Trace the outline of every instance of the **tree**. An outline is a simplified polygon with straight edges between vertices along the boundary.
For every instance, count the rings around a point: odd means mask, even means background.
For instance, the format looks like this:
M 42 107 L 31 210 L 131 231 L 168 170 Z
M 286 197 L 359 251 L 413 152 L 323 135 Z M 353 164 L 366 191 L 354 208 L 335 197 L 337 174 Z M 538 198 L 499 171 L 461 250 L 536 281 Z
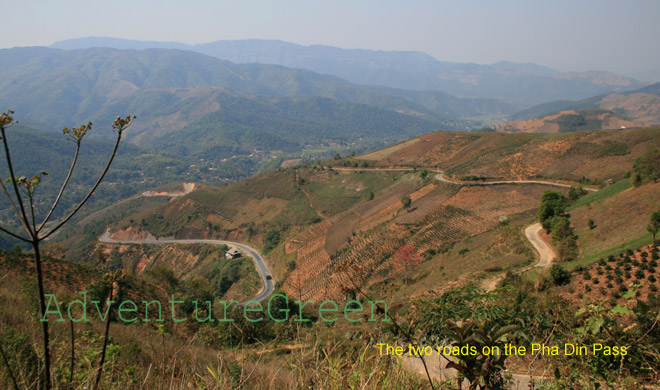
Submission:
M 464 354 L 457 354 L 454 359 L 448 359 L 447 367 L 457 370 L 460 374 L 457 378 L 457 388 L 463 388 L 463 381 L 468 380 L 468 389 L 504 389 L 505 380 L 502 374 L 505 369 L 505 362 L 509 355 L 503 353 L 509 334 L 519 330 L 520 326 L 515 324 L 503 326 L 496 320 L 488 319 L 477 322 L 470 319 L 465 321 L 461 320 L 457 321 L 453 320 L 448 321 L 446 336 L 451 342 L 451 347 L 464 348 L 472 352 Z M 487 350 L 500 352 L 487 354 L 483 352 Z
M 414 247 L 408 245 L 404 245 L 396 251 L 392 257 L 396 268 L 400 271 L 398 272 L 404 271 L 404 282 L 408 283 L 407 282 L 408 278 L 408 271 L 416 266 L 422 262 L 422 259 L 419 255 Z
M 652 150 L 637 158 L 633 165 L 633 169 L 636 174 L 635 176 L 640 185 L 643 181 L 657 181 L 660 176 L 660 150 Z
M 569 218 L 562 216 L 556 216 L 547 221 L 550 226 L 550 230 L 552 234 L 552 241 L 556 248 L 559 261 L 569 261 L 574 260 L 578 253 L 577 239 L 570 222 Z
M 41 317 L 43 319 L 47 309 L 44 287 L 44 278 L 42 268 L 42 262 L 41 243 L 52 235 L 68 222 L 82 207 L 89 199 L 102 181 L 109 169 L 115 156 L 124 131 L 136 117 L 127 116 L 123 118 L 117 117 L 111 126 L 117 134 L 115 143 L 111 155 L 102 172 L 85 197 L 62 219 L 58 222 L 53 223 L 53 227 L 46 226 L 60 202 L 76 166 L 83 138 L 92 128 L 92 123 L 83 124 L 79 127 L 64 128 L 63 132 L 75 145 L 75 151 L 69 169 L 56 197 L 47 213 L 39 224 L 35 210 L 35 195 L 41 181 L 48 173 L 43 171 L 30 178 L 16 175 L 7 136 L 7 129 L 16 123 L 13 118 L 13 110 L 0 114 L 0 136 L 3 144 L 9 176 L 6 180 L 9 185 L 9 189 L 4 185 L 4 181 L 0 177 L 0 185 L 12 208 L 16 215 L 16 219 L 25 231 L 25 234 L 13 232 L 10 226 L 0 226 L 0 231 L 14 238 L 30 244 L 33 250 L 39 295 L 39 305 Z M 42 341 L 44 352 L 43 380 L 42 385 L 46 390 L 51 388 L 51 359 L 49 325 L 47 321 L 41 321 L 42 327 Z
M 568 218 L 563 216 L 558 216 L 553 218 L 549 221 L 551 226 L 552 236 L 553 242 L 556 243 L 569 239 L 574 238 L 574 233 Z
M 545 191 L 542 196 L 540 205 L 537 213 L 539 221 L 548 232 L 551 228 L 551 219 L 556 216 L 562 215 L 565 211 L 568 201 L 566 197 L 561 194 L 554 191 Z
M 647 226 L 647 230 L 652 234 L 653 238 L 653 243 L 657 242 L 656 241 L 656 236 L 658 232 L 659 230 L 660 232 L 660 211 L 657 211 L 651 215 L 649 225 Z
M 412 200 L 411 200 L 410 196 L 406 195 L 401 198 L 401 202 L 404 208 L 408 211 L 410 210 Z

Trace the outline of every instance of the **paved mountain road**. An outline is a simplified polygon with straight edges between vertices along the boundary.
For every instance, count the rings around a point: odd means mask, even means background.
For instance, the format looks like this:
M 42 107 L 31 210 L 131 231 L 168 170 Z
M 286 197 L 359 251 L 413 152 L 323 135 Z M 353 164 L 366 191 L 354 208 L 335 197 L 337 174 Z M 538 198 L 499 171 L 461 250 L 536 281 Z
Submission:
M 100 237 L 99 241 L 112 244 L 159 244 L 182 243 L 204 243 L 216 245 L 224 245 L 237 247 L 248 253 L 253 259 L 255 266 L 261 277 L 264 286 L 261 292 L 250 301 L 261 301 L 268 297 L 274 290 L 274 284 L 270 272 L 261 255 L 254 249 L 243 244 L 229 241 L 204 239 L 149 239 L 132 241 L 128 240 L 115 240 L 110 238 L 110 232 L 108 231 Z M 525 235 L 540 255 L 539 261 L 535 266 L 544 267 L 550 264 L 555 257 L 554 251 L 538 236 L 541 226 L 538 222 L 525 228 Z M 555 186 L 569 189 L 572 185 L 547 181 L 531 180 L 501 181 L 473 183 L 467 182 L 456 182 L 445 178 L 443 171 L 433 170 L 428 171 L 437 173 L 434 178 L 439 181 L 453 184 L 471 186 L 479 186 L 513 184 L 537 184 Z M 365 168 L 333 167 L 334 170 L 343 171 L 412 171 L 412 168 Z M 194 185 L 187 183 L 184 187 L 184 193 L 165 193 L 154 195 L 145 192 L 143 196 L 183 196 L 193 190 Z M 584 188 L 588 191 L 597 191 L 597 189 Z
M 444 177 L 444 173 L 443 171 L 424 168 L 366 168 L 344 167 L 332 167 L 333 170 L 340 171 L 374 171 L 397 172 L 418 171 L 423 169 L 427 169 L 427 171 L 436 173 L 435 178 L 439 181 L 458 185 L 473 186 L 505 185 L 508 184 L 537 184 L 553 186 L 565 188 L 570 188 L 575 185 L 539 180 L 512 180 L 502 181 L 480 182 L 459 182 L 453 181 Z M 595 188 L 582 187 L 587 191 L 594 192 L 599 190 Z
M 100 242 L 111 244 L 190 244 L 203 243 L 215 245 L 223 245 L 232 246 L 241 249 L 252 257 L 255 266 L 261 277 L 264 286 L 259 294 L 253 298 L 241 304 L 245 304 L 251 301 L 262 301 L 272 294 L 274 290 L 274 283 L 270 272 L 261 255 L 254 249 L 246 245 L 230 241 L 206 239 L 155 239 L 133 240 L 116 240 L 110 238 L 110 231 L 106 231 L 99 239 Z
M 549 246 L 540 238 L 539 233 L 542 229 L 541 223 L 537 223 L 530 225 L 525 228 L 525 235 L 534 247 L 539 253 L 540 257 L 538 262 L 533 266 L 538 267 L 545 267 L 549 266 L 556 257 L 555 253 L 550 246 Z

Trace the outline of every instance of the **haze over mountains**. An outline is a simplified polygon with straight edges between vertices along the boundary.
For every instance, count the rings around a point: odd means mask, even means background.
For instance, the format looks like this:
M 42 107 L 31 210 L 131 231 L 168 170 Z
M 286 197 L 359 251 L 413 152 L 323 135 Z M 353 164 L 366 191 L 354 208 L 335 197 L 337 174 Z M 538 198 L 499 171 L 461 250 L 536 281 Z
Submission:
M 643 114 L 637 112 L 639 106 L 631 105 L 629 111 L 612 104 L 606 107 L 595 104 L 575 107 L 612 110 L 626 119 L 647 123 L 657 123 L 655 90 L 628 91 L 641 85 L 638 81 L 604 72 L 562 73 L 537 65 L 502 62 L 492 65 L 463 64 L 442 62 L 420 52 L 389 52 L 300 45 L 271 40 L 220 41 L 199 45 L 189 45 L 172 42 L 147 42 L 105 38 L 83 38 L 54 43 L 51 47 L 26 47 L 0 50 L 0 105 L 14 109 L 23 123 L 52 131 L 91 120 L 99 127 L 108 126 L 118 113 L 132 113 L 139 117 L 127 135 L 127 141 L 190 164 L 209 163 L 212 170 L 234 158 L 243 158 L 232 179 L 255 173 L 261 165 L 274 157 L 291 158 L 328 158 L 336 153 L 359 152 L 380 147 L 428 132 L 440 130 L 467 130 L 503 120 L 525 108 L 540 101 L 539 110 L 569 107 L 574 100 L 600 93 L 618 92 L 620 96 L 643 97 L 652 103 Z
M 637 121 L 646 125 L 660 123 L 660 82 L 634 90 L 617 93 L 612 93 L 600 95 L 577 101 L 554 101 L 541 104 L 522 111 L 512 116 L 512 119 L 517 120 L 531 119 L 567 110 L 592 109 L 601 109 L 610 110 L 631 120 Z
M 386 86 L 400 89 L 421 90 L 438 90 L 461 97 L 475 97 L 499 99 L 522 108 L 552 100 L 569 99 L 581 99 L 608 92 L 638 88 L 643 85 L 639 81 L 607 72 L 597 71 L 561 73 L 555 70 L 534 64 L 518 64 L 504 62 L 488 65 L 440 61 L 422 52 L 411 52 L 379 51 L 360 49 L 345 49 L 320 45 L 304 46 L 276 40 L 241 40 L 235 41 L 223 40 L 195 45 L 172 42 L 149 42 L 100 37 L 90 37 L 56 42 L 52 47 L 66 49 L 80 49 L 92 47 L 109 47 L 125 49 L 170 48 L 194 51 L 237 63 L 261 63 L 282 65 L 288 67 L 308 69 L 319 73 L 333 75 L 357 84 Z

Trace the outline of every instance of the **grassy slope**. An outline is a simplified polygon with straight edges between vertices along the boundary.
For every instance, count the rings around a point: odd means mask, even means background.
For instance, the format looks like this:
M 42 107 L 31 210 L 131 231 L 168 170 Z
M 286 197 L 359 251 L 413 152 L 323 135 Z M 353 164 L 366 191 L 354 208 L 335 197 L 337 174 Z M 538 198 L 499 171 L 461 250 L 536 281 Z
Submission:
M 660 129 L 653 128 L 571 134 L 501 134 L 485 132 L 481 133 L 431 133 L 418 137 L 419 142 L 407 141 L 382 150 L 358 157 L 378 166 L 419 166 L 436 167 L 456 176 L 474 175 L 497 179 L 520 179 L 541 178 L 574 181 L 584 177 L 601 181 L 607 179 L 620 180 L 625 172 L 631 169 L 634 159 L 648 150 L 660 147 Z
M 610 255 L 618 253 L 626 249 L 634 249 L 651 242 L 651 236 L 646 229 L 651 214 L 660 209 L 660 183 L 653 183 L 620 191 L 627 186 L 623 181 L 601 191 L 605 193 L 597 192 L 584 200 L 570 211 L 572 223 L 578 236 L 583 258 L 579 263 L 586 264 Z M 596 227 L 591 230 L 588 226 L 588 219 L 593 219 Z

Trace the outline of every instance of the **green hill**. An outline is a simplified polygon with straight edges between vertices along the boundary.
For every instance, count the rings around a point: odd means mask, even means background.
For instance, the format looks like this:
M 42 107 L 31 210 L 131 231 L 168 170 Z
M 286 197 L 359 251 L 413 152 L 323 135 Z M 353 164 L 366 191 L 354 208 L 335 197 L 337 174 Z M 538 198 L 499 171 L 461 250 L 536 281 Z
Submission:
M 428 90 L 441 91 L 464 98 L 485 98 L 496 99 L 520 107 L 527 107 L 547 101 L 562 99 L 579 99 L 613 91 L 617 91 L 640 87 L 641 83 L 633 79 L 605 72 L 593 71 L 574 73 L 563 73 L 537 64 L 502 62 L 485 65 L 470 63 L 460 63 L 438 60 L 423 52 L 407 51 L 381 51 L 361 49 L 346 49 L 322 45 L 311 45 L 307 46 L 276 40 L 249 39 L 245 40 L 224 40 L 193 45 L 170 42 L 150 42 L 98 37 L 89 37 L 56 42 L 51 46 L 66 49 L 80 49 L 94 46 L 139 49 L 154 47 L 183 49 L 197 52 L 237 63 L 254 63 L 273 64 L 305 69 L 338 77 L 360 85 L 375 85 L 406 90 Z
M 418 115 L 441 118 L 430 110 L 401 98 L 361 87 L 331 76 L 320 75 L 310 71 L 271 65 L 252 64 L 238 65 L 194 52 L 176 50 L 152 49 L 139 51 L 102 48 L 68 51 L 37 47 L 0 50 L 0 65 L 4 70 L 0 77 L 0 103 L 4 106 L 11 105 L 16 111 L 31 121 L 58 127 L 66 125 L 69 121 L 94 120 L 105 121 L 114 117 L 102 113 L 106 107 L 128 105 L 139 110 L 148 107 L 155 105 L 170 105 L 174 101 L 155 101 L 137 93 L 159 89 L 220 87 L 236 92 L 254 95 L 275 96 L 319 96 L 366 104 L 385 109 L 414 112 Z

